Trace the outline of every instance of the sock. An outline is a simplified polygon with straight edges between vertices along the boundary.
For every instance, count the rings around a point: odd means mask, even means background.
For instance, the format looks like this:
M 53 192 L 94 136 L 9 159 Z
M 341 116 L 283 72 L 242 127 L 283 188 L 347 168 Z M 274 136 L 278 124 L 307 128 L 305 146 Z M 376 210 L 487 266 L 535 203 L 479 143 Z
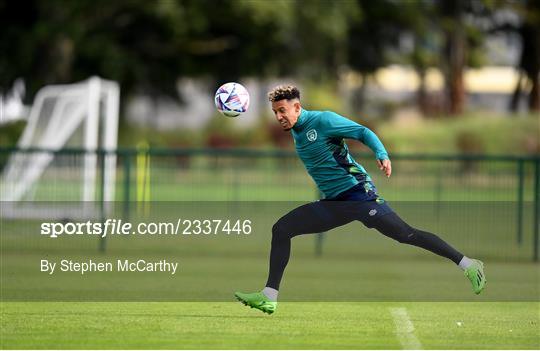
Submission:
M 469 258 L 467 256 L 463 256 L 463 257 L 460 261 L 458 265 L 463 270 L 467 269 L 468 267 L 472 265 L 473 261 Z
M 262 291 L 263 294 L 270 300 L 274 302 L 277 301 L 278 294 L 278 290 L 269 287 L 265 287 Z

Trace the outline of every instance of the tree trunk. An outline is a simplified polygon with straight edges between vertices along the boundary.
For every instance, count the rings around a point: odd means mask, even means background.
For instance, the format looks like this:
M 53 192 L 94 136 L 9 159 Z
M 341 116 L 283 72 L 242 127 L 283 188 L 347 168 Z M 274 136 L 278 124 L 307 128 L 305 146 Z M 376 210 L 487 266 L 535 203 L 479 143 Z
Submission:
M 427 100 L 426 81 L 426 70 L 422 68 L 418 67 L 417 68 L 416 70 L 419 78 L 419 84 L 417 92 L 417 104 L 419 109 L 424 115 L 428 114 Z
M 465 52 L 466 50 L 465 37 L 462 26 L 456 21 L 456 24 L 452 30 L 447 31 L 447 43 L 448 69 L 446 81 L 446 86 L 448 97 L 448 105 L 449 113 L 453 115 L 462 114 L 465 102 L 465 92 L 463 74 L 465 62 Z
M 531 77 L 532 79 L 532 87 L 529 98 L 529 110 L 532 112 L 540 112 L 540 86 L 539 88 L 540 82 L 540 73 L 538 73 L 535 77 Z
M 362 81 L 360 86 L 355 89 L 354 89 L 352 97 L 352 109 L 355 113 L 359 113 L 363 110 L 365 103 L 365 98 L 367 85 L 367 81 L 369 76 L 367 73 L 363 73 L 362 76 Z
M 464 86 L 463 73 L 466 60 L 466 34 L 464 29 L 463 16 L 465 4 L 463 0 L 441 0 L 439 3 L 445 25 L 445 48 L 442 59 L 445 64 L 445 84 L 447 99 L 447 110 L 449 114 L 454 115 L 462 113 L 464 108 L 465 100 L 465 90 Z
M 523 75 L 522 71 L 518 68 L 517 67 L 518 73 L 518 79 L 513 93 L 510 101 L 509 108 L 510 112 L 514 113 L 518 112 L 520 99 L 522 92 L 522 87 L 521 89 Z
M 529 110 L 537 112 L 540 111 L 540 29 L 536 20 L 532 20 L 533 16 L 531 14 L 527 21 L 524 22 L 520 29 L 520 33 L 522 38 L 522 50 L 519 67 L 526 73 L 528 79 L 531 83 L 532 87 L 529 97 Z M 536 1 L 527 1 L 527 13 L 539 15 L 540 13 L 540 2 Z

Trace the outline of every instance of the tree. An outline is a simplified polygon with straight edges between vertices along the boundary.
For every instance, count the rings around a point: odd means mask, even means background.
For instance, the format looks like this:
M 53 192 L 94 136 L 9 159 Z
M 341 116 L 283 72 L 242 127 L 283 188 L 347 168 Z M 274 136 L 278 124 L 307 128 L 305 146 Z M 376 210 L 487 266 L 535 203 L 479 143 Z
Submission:
M 445 45 L 443 55 L 445 81 L 449 104 L 448 109 L 450 114 L 459 114 L 463 112 L 465 100 L 465 92 L 463 75 L 466 59 L 467 49 L 463 17 L 465 10 L 465 0 L 444 0 L 440 2 L 440 10 L 443 20 L 443 29 L 445 37 Z
M 528 107 L 530 111 L 540 111 L 540 105 L 540 2 L 536 0 L 522 0 L 511 2 L 496 2 L 492 9 L 493 14 L 490 19 L 490 27 L 487 34 L 496 34 L 503 33 L 509 36 L 510 40 L 515 40 L 517 36 L 521 41 L 522 48 L 518 62 L 516 62 L 516 68 L 518 72 L 518 79 L 510 101 L 509 107 L 510 111 L 514 112 L 518 111 L 520 99 L 524 90 L 530 85 L 530 90 L 528 96 Z M 518 15 L 517 19 L 513 16 L 496 16 L 498 11 L 502 13 L 509 12 Z
M 4 2 L 0 8 L 0 20 L 5 26 L 5 30 L 1 31 L 0 50 L 3 54 L 0 58 L 0 86 L 5 90 L 15 78 L 24 77 L 30 94 L 26 98 L 31 99 L 37 90 L 44 85 L 56 83 L 68 83 L 84 79 L 91 75 L 100 75 L 106 78 L 120 81 L 124 90 L 131 91 L 137 87 L 156 88 L 169 93 L 175 90 L 175 74 L 178 70 L 180 62 L 177 47 L 182 37 L 182 29 L 175 25 L 182 22 L 183 14 L 172 2 L 150 2 L 141 0 L 101 2 L 84 0 L 78 1 L 51 0 L 47 1 L 32 0 L 25 3 L 24 9 L 15 2 Z
M 495 11 L 504 3 L 490 0 L 439 0 L 437 8 L 438 15 L 444 35 L 444 49 L 441 55 L 441 61 L 445 78 L 445 82 L 449 113 L 454 115 L 463 112 L 465 101 L 465 94 L 463 74 L 465 67 L 481 67 L 485 62 L 485 54 L 483 46 L 485 39 L 490 31 L 490 24 L 493 20 Z
M 357 2 L 362 14 L 362 21 L 358 21 L 351 23 L 348 32 L 348 62 L 351 68 L 362 75 L 362 84 L 355 94 L 353 101 L 353 109 L 360 110 L 364 103 L 364 96 L 367 79 L 371 75 L 378 69 L 385 66 L 388 62 L 387 49 L 397 45 L 399 41 L 400 25 L 399 27 L 400 9 L 400 4 L 390 0 L 382 0 L 374 2 L 367 0 L 357 0 Z
M 540 112 L 540 1 L 529 0 L 522 4 L 517 10 L 523 13 L 523 21 L 520 26 L 516 29 L 522 40 L 522 49 L 519 62 L 517 68 L 520 73 L 520 77 L 517 83 L 516 92 L 512 101 L 511 110 L 515 112 L 518 107 L 518 101 L 517 97 L 520 95 L 521 87 L 521 72 L 523 72 L 529 81 L 531 86 L 529 94 L 528 105 L 530 111 Z
M 301 1 L 280 0 L 270 1 L 236 0 L 135 0 L 101 1 L 29 0 L 22 9 L 16 2 L 0 2 L 0 18 L 6 29 L 0 32 L 0 88 L 7 89 L 17 77 L 23 77 L 27 82 L 30 100 L 38 88 L 46 84 L 72 82 L 96 75 L 119 81 L 125 95 L 137 90 L 153 95 L 165 94 L 177 97 L 176 84 L 178 76 L 201 76 L 217 82 L 236 79 L 240 77 L 289 74 L 304 74 L 310 78 L 334 73 L 344 60 L 341 48 L 351 18 L 357 15 L 356 4 L 354 0 L 330 1 L 323 0 Z
M 437 19 L 437 13 L 435 4 L 431 1 L 409 1 L 401 4 L 399 20 L 400 35 L 407 36 L 411 39 L 412 44 L 405 48 L 400 48 L 400 52 L 405 57 L 396 59 L 412 66 L 415 70 L 419 79 L 419 83 L 416 96 L 416 100 L 419 110 L 424 114 L 428 114 L 433 110 L 427 107 L 430 105 L 426 85 L 426 78 L 427 70 L 431 67 L 438 67 L 440 62 L 441 42 L 441 36 L 440 25 Z

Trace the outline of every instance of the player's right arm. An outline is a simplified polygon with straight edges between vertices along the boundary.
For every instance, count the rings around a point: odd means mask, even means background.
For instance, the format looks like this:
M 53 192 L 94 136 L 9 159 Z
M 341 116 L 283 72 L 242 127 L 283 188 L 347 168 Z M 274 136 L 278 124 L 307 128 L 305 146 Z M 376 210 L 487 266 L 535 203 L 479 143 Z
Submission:
M 321 125 L 327 135 L 333 137 L 338 137 L 358 140 L 370 148 L 374 153 L 376 157 L 378 167 L 388 178 L 391 174 L 391 163 L 387 151 L 382 143 L 375 133 L 368 128 L 346 118 L 336 113 L 328 111 L 323 113 L 321 117 Z

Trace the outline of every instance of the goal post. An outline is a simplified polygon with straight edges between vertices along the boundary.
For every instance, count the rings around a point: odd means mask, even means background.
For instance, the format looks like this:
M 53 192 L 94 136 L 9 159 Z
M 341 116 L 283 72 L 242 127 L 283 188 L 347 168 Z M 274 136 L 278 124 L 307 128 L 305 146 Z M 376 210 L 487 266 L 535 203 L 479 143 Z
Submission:
M 99 209 L 98 202 L 103 200 L 105 207 L 114 200 L 119 106 L 119 86 L 116 82 L 94 77 L 76 84 L 46 86 L 37 93 L 25 128 L 16 148 L 10 155 L 2 173 L 1 185 L 2 217 L 18 217 L 71 218 L 95 216 Z M 73 149 L 74 153 L 61 152 L 66 148 Z M 99 182 L 97 177 L 99 168 L 103 172 Z M 103 162 L 98 164 L 98 158 L 101 154 L 104 158 Z M 59 204 L 51 207 L 51 202 Z M 68 206 L 61 206 L 63 201 Z

